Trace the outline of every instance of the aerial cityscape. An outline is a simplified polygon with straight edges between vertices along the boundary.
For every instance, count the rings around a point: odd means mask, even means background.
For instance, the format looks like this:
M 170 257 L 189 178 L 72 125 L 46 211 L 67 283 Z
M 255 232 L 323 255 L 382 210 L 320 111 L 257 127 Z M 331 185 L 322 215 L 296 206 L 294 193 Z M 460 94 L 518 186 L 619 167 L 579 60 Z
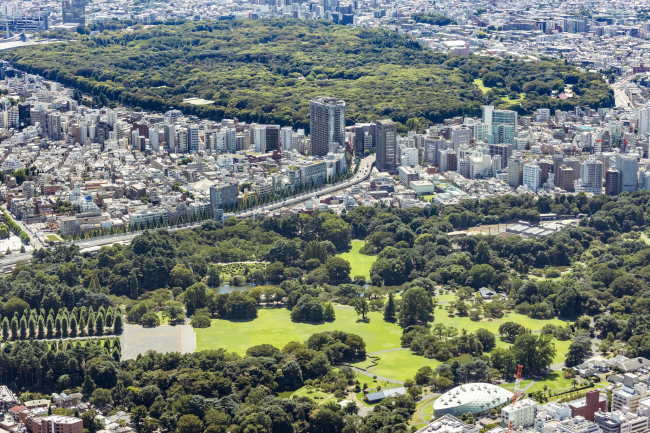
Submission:
M 26 0 L 0 3 L 0 433 L 650 433 L 650 5 L 642 2 L 449 0 L 327 0 L 175 1 Z

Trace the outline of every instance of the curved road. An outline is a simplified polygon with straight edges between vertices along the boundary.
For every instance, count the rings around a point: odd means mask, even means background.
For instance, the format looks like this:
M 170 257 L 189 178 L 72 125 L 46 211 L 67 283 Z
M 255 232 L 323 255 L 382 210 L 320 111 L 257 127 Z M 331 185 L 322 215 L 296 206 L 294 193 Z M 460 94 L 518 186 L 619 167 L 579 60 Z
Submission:
M 357 172 L 352 178 L 333 185 L 325 186 L 315 190 L 297 195 L 282 201 L 278 201 L 259 206 L 253 209 L 239 212 L 235 214 L 237 217 L 244 218 L 253 216 L 260 213 L 300 203 L 320 195 L 330 194 L 357 184 L 369 178 L 375 159 L 375 153 L 362 159 Z M 142 232 L 135 232 L 122 235 L 117 235 L 101 238 L 95 238 L 73 242 L 78 245 L 83 253 L 86 249 L 119 243 L 127 244 Z M 0 271 L 7 266 L 11 266 L 22 260 L 30 260 L 32 256 L 31 253 L 14 254 L 0 258 Z M 172 231 L 199 226 L 203 221 L 184 224 L 180 226 L 167 228 Z

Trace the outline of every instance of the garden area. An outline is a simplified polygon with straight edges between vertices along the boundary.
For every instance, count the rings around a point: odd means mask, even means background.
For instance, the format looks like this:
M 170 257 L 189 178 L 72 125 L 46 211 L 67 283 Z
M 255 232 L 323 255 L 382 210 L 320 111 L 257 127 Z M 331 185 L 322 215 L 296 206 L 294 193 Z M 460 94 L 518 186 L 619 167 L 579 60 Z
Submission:
M 352 246 L 349 252 L 338 254 L 337 256 L 349 262 L 351 267 L 350 277 L 353 277 L 358 275 L 362 275 L 368 279 L 370 278 L 370 272 L 373 264 L 376 260 L 377 256 L 366 255 L 360 253 L 360 249 L 365 245 L 365 241 L 361 240 L 352 240 L 351 243 Z

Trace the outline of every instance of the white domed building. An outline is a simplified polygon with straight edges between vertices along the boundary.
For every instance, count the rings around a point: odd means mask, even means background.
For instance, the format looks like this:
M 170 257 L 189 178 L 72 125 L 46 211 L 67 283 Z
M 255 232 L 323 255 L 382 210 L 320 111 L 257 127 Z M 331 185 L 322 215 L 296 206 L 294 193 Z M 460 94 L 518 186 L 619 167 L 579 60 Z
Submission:
M 433 405 L 435 417 L 438 418 L 446 414 L 457 416 L 468 413 L 472 413 L 473 415 L 486 413 L 495 408 L 509 404 L 514 394 L 510 391 L 492 384 L 484 383 L 469 383 L 453 388 L 434 401 Z

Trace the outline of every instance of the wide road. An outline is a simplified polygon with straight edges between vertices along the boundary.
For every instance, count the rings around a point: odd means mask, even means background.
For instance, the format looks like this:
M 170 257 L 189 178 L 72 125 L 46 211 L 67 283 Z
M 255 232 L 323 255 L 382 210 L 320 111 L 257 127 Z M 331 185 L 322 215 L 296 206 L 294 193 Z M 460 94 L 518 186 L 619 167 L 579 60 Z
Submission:
M 356 175 L 345 181 L 332 185 L 327 185 L 320 188 L 293 196 L 285 200 L 280 200 L 257 207 L 256 208 L 236 213 L 237 217 L 250 217 L 262 213 L 297 204 L 305 201 L 313 197 L 327 194 L 331 194 L 344 189 L 348 188 L 365 180 L 370 176 L 371 168 L 375 161 L 375 153 L 361 160 L 359 169 Z
M 253 216 L 257 214 L 266 212 L 300 203 L 320 195 L 331 194 L 350 187 L 368 179 L 375 161 L 375 154 L 362 159 L 357 173 L 351 178 L 333 185 L 326 185 L 320 188 L 291 197 L 284 200 L 280 200 L 262 205 L 248 210 L 237 212 L 236 216 L 240 218 L 244 218 Z M 140 234 L 140 231 L 135 233 L 119 234 L 106 237 L 81 240 L 74 242 L 82 251 L 116 243 L 129 244 L 131 240 Z M 31 252 L 30 253 L 14 254 L 0 258 L 0 272 L 3 268 L 14 265 L 21 260 L 29 260 L 32 256 Z M 203 222 L 196 222 L 170 228 L 168 230 L 173 231 L 198 226 Z M 32 240 L 32 244 L 38 249 L 40 246 L 40 242 Z M 26 230 L 30 235 L 32 233 Z

